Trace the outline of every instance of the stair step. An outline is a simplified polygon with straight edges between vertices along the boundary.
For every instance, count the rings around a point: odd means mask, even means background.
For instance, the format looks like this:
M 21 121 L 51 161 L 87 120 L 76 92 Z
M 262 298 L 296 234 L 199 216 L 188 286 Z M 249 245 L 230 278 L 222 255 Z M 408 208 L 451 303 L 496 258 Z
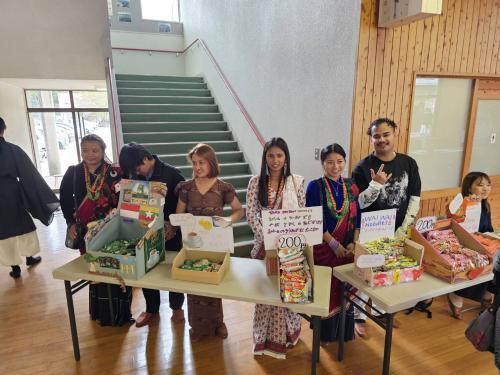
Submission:
M 248 183 L 250 179 L 252 176 L 251 174 L 243 174 L 241 175 L 220 176 L 220 179 L 231 184 L 236 189 L 245 189 L 248 187 Z
M 191 149 L 200 142 L 171 142 L 169 143 L 143 143 L 142 145 L 149 150 L 152 154 L 182 154 L 186 155 Z M 213 147 L 216 152 L 221 151 L 238 151 L 238 145 L 236 141 L 212 141 L 207 143 Z
M 254 236 L 254 235 L 252 230 L 246 221 L 242 221 L 244 222 L 238 222 L 233 224 L 233 234 L 235 239 L 237 238 L 248 237 L 252 237 L 252 241 Z
M 250 234 L 248 234 L 236 237 L 235 235 L 234 239 L 235 243 L 235 247 L 238 246 L 253 245 L 254 241 L 254 234 L 252 233 Z
M 203 122 L 198 122 L 122 122 L 122 129 L 124 133 L 160 132 L 195 131 L 224 131 L 228 129 L 226 121 L 207 121 Z
M 119 101 L 120 105 L 127 104 L 214 104 L 214 97 L 206 97 L 184 96 L 163 96 L 129 95 L 119 95 Z
M 221 163 L 219 164 L 221 172 L 220 174 L 221 178 L 225 178 L 229 176 L 238 175 L 242 175 L 250 173 L 248 163 L 244 162 L 239 163 Z M 191 178 L 192 174 L 192 167 L 193 166 L 189 165 L 176 166 L 181 172 L 182 175 L 186 178 Z
M 246 198 L 247 188 L 242 188 L 240 189 L 234 189 L 236 190 L 236 194 L 240 202 L 244 203 L 246 202 Z
M 199 132 L 193 131 L 195 132 L 154 132 L 132 133 L 123 133 L 124 142 L 129 142 L 134 141 L 139 143 L 168 142 L 201 142 L 206 143 L 212 141 L 232 140 L 232 131 L 211 131 Z
M 199 97 L 211 97 L 210 90 L 206 89 L 173 89 L 157 88 L 153 89 L 137 88 L 119 88 L 118 86 L 117 91 L 119 97 L 122 95 L 145 96 L 166 96 Z
M 175 76 L 168 76 L 146 75 L 124 74 L 116 74 L 116 80 L 125 81 L 149 81 L 172 82 L 188 82 L 203 83 L 203 77 L 197 77 Z
M 121 113 L 121 118 L 122 122 L 136 122 L 140 121 L 151 122 L 182 122 L 187 121 L 191 122 L 196 121 L 223 121 L 223 116 L 219 113 L 155 113 L 127 114 Z
M 218 113 L 219 111 L 218 105 L 214 104 L 120 104 L 120 111 L 122 114 L 135 113 Z
M 235 243 L 234 253 L 230 256 L 245 258 L 250 258 L 251 251 L 253 248 L 253 241 L 246 241 L 248 242 Z
M 225 151 L 223 152 L 216 152 L 219 163 L 242 162 L 244 159 L 243 152 L 239 151 Z M 187 153 L 182 153 L 178 154 L 169 154 L 157 155 L 161 160 L 171 165 L 175 166 L 180 165 L 184 165 L 187 160 Z
M 147 81 L 133 81 L 127 80 L 125 81 L 117 80 L 115 85 L 119 88 L 153 88 L 176 89 L 207 89 L 207 83 L 177 82 L 169 82 Z

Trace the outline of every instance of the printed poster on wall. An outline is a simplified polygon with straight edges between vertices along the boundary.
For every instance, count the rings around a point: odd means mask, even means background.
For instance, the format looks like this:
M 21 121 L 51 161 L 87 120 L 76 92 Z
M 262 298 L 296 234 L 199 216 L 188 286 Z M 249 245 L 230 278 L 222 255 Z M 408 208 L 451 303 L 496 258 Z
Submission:
M 390 209 L 386 210 L 382 210 L 370 212 L 361 213 L 361 223 L 359 237 L 359 242 L 363 243 L 384 237 L 394 237 L 396 218 L 396 209 Z
M 279 237 L 288 236 L 292 237 L 302 235 L 310 246 L 321 243 L 323 234 L 323 229 L 322 206 L 312 207 L 289 210 L 268 210 L 262 211 L 262 221 L 265 250 L 272 250 L 277 248 L 277 242 Z

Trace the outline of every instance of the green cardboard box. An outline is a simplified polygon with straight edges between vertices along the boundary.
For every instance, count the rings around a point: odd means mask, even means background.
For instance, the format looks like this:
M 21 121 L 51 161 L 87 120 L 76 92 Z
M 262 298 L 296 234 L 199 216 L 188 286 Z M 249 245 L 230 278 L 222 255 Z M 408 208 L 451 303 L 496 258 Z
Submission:
M 84 257 L 89 267 L 89 272 L 107 275 L 117 276 L 127 279 L 140 279 L 164 259 L 165 254 L 164 227 L 163 209 L 164 199 L 161 195 L 152 192 L 152 186 L 156 184 L 165 185 L 157 182 L 138 181 L 122 179 L 119 184 L 120 192 L 120 197 L 117 211 L 109 217 L 99 222 L 89 230 L 85 238 L 87 252 Z M 120 251 L 106 251 L 106 246 L 117 240 L 138 240 L 136 245 Z

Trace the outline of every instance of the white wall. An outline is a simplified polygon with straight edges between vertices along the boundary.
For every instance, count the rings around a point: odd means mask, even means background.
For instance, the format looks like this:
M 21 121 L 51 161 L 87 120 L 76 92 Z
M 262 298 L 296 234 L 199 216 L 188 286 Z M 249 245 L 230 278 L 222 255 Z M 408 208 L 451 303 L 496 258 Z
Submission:
M 6 140 L 19 146 L 26 152 L 33 162 L 35 162 L 34 152 L 30 136 L 29 126 L 23 89 L 17 86 L 0 81 L 0 115 L 6 123 L 7 129 L 4 134 Z
M 109 36 L 109 22 L 107 16 L 106 0 L 0 0 L 0 76 L 12 78 L 59 79 L 105 79 L 105 58 L 111 55 Z
M 293 172 L 302 174 L 308 179 L 318 176 L 321 172 L 319 161 L 314 160 L 314 148 L 333 142 L 343 145 L 348 155 L 349 150 L 357 42 L 359 30 L 360 0 L 297 0 L 277 1 L 262 0 L 246 1 L 222 0 L 182 0 L 181 9 L 186 45 L 198 37 L 205 41 L 264 137 L 283 136 L 291 148 Z M 186 75 L 205 75 L 203 64 L 199 64 L 197 52 L 186 55 Z M 244 150 L 252 161 L 259 160 L 262 148 L 255 146 L 249 148 L 243 145 Z M 229 119 L 239 141 L 253 136 L 250 130 L 241 131 Z M 216 98 L 224 113 L 231 103 L 224 101 L 216 94 Z M 208 85 L 214 85 L 207 74 Z
M 124 31 L 111 30 L 111 44 L 114 49 L 112 54 L 115 73 L 128 74 L 171 75 L 185 75 L 185 63 L 184 56 L 181 54 L 158 52 L 147 52 L 118 50 L 115 48 L 132 48 L 181 51 L 184 47 L 184 37 L 180 35 Z

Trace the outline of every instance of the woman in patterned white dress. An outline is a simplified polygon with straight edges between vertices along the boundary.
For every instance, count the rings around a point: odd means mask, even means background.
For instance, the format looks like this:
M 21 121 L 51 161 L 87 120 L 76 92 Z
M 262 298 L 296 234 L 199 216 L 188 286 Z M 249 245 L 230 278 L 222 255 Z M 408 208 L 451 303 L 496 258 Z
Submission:
M 281 138 L 273 138 L 264 145 L 260 175 L 252 177 L 249 183 L 247 193 L 247 219 L 255 235 L 255 244 L 250 256 L 256 259 L 264 259 L 265 253 L 262 226 L 262 210 L 273 209 L 289 209 L 305 207 L 304 179 L 300 176 L 290 174 L 290 157 L 287 143 Z M 255 308 L 253 327 L 254 355 L 266 354 L 281 359 L 285 359 L 287 346 L 295 345 L 299 338 L 301 327 L 301 317 L 287 308 L 282 307 L 257 304 Z

